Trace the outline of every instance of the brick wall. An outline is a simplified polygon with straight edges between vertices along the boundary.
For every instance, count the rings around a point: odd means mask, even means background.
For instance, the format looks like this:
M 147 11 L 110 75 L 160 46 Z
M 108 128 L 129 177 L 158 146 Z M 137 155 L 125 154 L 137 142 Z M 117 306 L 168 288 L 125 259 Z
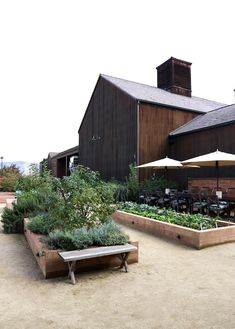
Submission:
M 217 184 L 217 180 L 216 179 L 208 178 L 202 178 L 200 179 L 192 179 L 188 181 L 188 189 L 191 190 L 198 187 L 199 189 L 206 188 L 206 187 L 212 190 L 216 188 Z M 223 191 L 227 191 L 231 196 L 231 194 L 235 196 L 235 178 L 222 178 L 220 179 L 219 180 L 219 186 Z

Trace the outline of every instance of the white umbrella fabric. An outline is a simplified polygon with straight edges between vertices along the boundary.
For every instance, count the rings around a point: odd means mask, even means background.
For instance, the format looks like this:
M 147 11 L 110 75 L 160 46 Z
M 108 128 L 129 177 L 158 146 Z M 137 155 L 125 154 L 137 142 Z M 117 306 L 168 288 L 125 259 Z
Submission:
M 183 168 L 183 166 L 180 161 L 169 158 L 166 156 L 165 158 L 161 159 L 151 162 L 137 166 L 136 168 L 146 168 L 151 167 L 155 169 L 165 169 L 166 177 L 167 182 L 168 180 L 168 169 L 176 169 Z M 166 193 L 169 193 L 169 189 L 166 189 Z
M 224 152 L 222 152 L 217 149 L 215 152 L 213 152 L 203 155 L 189 159 L 182 161 L 183 166 L 184 165 L 193 165 L 209 167 L 216 167 L 217 179 L 217 190 L 219 187 L 219 167 L 224 166 L 228 166 L 235 165 L 235 154 L 228 153 Z
M 137 166 L 136 168 L 143 168 L 152 167 L 158 169 L 166 169 L 166 170 L 170 168 L 171 169 L 177 169 L 183 166 L 180 161 L 169 158 L 166 156 L 165 158 L 161 159 L 151 162 Z

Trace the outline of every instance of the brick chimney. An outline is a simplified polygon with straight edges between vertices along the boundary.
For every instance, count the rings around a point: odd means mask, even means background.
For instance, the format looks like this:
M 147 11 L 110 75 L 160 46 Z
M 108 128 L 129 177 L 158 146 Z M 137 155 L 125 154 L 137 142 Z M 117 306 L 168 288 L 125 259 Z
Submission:
M 191 63 L 172 57 L 156 68 L 157 70 L 157 77 L 158 88 L 160 88 L 173 93 L 185 96 L 191 97 Z

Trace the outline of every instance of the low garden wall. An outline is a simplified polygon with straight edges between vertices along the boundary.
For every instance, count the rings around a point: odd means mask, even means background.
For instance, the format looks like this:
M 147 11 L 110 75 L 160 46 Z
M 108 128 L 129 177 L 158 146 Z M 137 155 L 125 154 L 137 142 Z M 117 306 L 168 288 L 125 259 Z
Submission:
M 172 240 L 178 241 L 184 244 L 195 248 L 200 249 L 211 246 L 229 242 L 235 242 L 235 225 L 232 225 L 210 229 L 205 230 L 201 231 L 184 227 L 177 225 L 159 221 L 141 216 L 128 213 L 121 211 L 116 211 L 113 215 L 114 220 L 118 223 L 126 225 L 144 232 L 150 233 L 156 236 L 168 238 Z
M 1 203 L 5 204 L 14 200 L 15 200 L 15 193 L 13 192 L 0 192 L 0 203 Z
M 33 233 L 26 228 L 26 225 L 28 221 L 26 218 L 24 221 L 24 232 L 25 236 L 41 270 L 43 274 L 44 278 L 49 278 L 67 275 L 68 273 L 68 265 L 61 258 L 58 253 L 59 250 L 51 250 L 47 248 L 47 246 L 40 241 L 41 235 Z M 84 272 L 90 270 L 94 270 L 107 268 L 120 266 L 120 260 L 115 254 L 110 256 L 101 257 L 93 259 L 85 259 L 80 261 L 76 272 Z M 133 242 L 131 243 L 137 247 L 137 251 L 131 252 L 128 258 L 128 264 L 134 263 L 138 262 L 138 242 Z

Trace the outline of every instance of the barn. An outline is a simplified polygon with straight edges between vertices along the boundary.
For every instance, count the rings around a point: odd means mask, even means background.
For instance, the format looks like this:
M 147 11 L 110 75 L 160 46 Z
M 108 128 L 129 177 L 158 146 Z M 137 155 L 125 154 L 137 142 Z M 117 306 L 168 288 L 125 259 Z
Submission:
M 157 86 L 151 86 L 101 74 L 98 79 L 79 129 L 79 163 L 99 172 L 104 179 L 116 178 L 121 181 L 128 175 L 130 163 L 143 164 L 169 155 L 177 159 L 182 160 L 198 154 L 199 151 L 206 152 L 213 148 L 213 132 L 210 127 L 213 113 L 218 113 L 220 108 L 225 108 L 225 104 L 193 96 L 191 89 L 191 63 L 172 57 L 157 67 Z M 200 126 L 200 120 L 204 120 L 209 123 L 202 132 L 201 148 L 195 142 L 195 129 L 192 128 L 197 122 Z M 143 180 L 149 176 L 149 170 L 140 169 L 140 179 Z M 224 151 L 234 149 L 230 147 L 224 148 L 222 141 L 219 145 Z M 203 143 L 204 136 L 211 135 Z M 188 136 L 192 136 L 190 142 Z M 218 137 L 218 141 L 224 137 Z M 183 174 L 180 179 L 184 180 Z M 232 127 L 230 134 L 234 131 Z

